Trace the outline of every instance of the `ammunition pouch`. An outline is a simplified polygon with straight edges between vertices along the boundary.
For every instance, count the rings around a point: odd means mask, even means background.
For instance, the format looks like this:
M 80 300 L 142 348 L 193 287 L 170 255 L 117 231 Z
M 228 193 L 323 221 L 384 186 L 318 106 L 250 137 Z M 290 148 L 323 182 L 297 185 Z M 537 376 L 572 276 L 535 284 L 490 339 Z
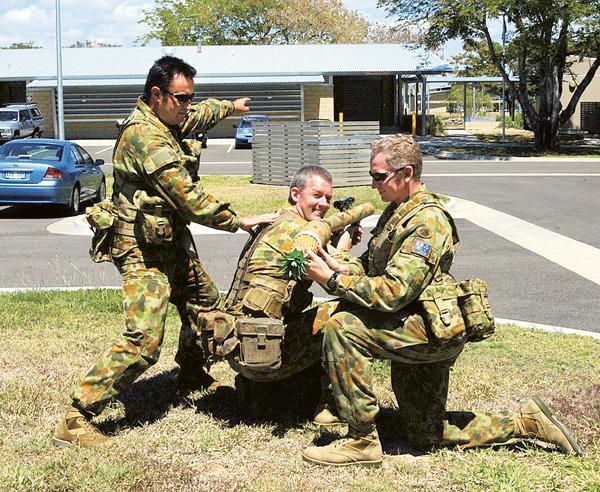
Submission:
M 242 305 L 251 311 L 261 313 L 270 318 L 275 319 L 282 319 L 287 313 L 300 312 L 312 302 L 312 295 L 302 285 L 295 281 L 274 278 L 266 276 L 257 275 L 251 278 L 250 284 L 242 300 Z M 304 295 L 299 289 L 306 291 Z M 299 291 L 294 292 L 295 288 Z
M 202 346 L 208 354 L 212 354 L 216 358 L 221 358 L 226 356 L 233 352 L 239 344 L 238 340 L 234 335 L 234 330 L 236 321 L 235 317 L 227 313 L 217 310 L 200 313 L 196 321 Z
M 462 335 L 465 331 L 465 324 L 458 303 L 458 294 L 457 285 L 449 276 L 440 282 L 435 282 L 427 286 L 418 299 L 417 304 L 418 313 L 423 317 L 428 334 L 434 341 L 441 342 L 446 342 L 454 338 Z
M 89 252 L 91 258 L 94 262 L 99 263 L 107 261 L 112 261 L 111 252 L 112 239 L 114 231 L 114 223 L 117 216 L 117 212 L 116 208 L 110 199 L 106 199 L 101 202 L 94 205 L 86 209 L 86 219 L 93 232 L 92 243 Z
M 165 214 L 163 206 L 158 205 L 151 211 L 140 210 L 137 215 L 135 229 L 137 233 L 135 237 L 139 237 L 142 243 L 155 246 L 167 245 L 171 243 L 173 239 L 172 213 Z
M 468 341 L 473 342 L 481 341 L 490 337 L 495 331 L 495 324 L 489 300 L 487 283 L 483 280 L 476 278 L 472 278 L 461 282 L 457 285 L 458 303 L 464 320 Z
M 236 362 L 241 366 L 259 372 L 271 372 L 275 371 L 281 367 L 282 357 L 281 344 L 283 340 L 285 331 L 284 325 L 281 320 L 266 318 L 243 318 L 237 320 L 235 324 L 235 331 L 239 344 L 239 361 Z

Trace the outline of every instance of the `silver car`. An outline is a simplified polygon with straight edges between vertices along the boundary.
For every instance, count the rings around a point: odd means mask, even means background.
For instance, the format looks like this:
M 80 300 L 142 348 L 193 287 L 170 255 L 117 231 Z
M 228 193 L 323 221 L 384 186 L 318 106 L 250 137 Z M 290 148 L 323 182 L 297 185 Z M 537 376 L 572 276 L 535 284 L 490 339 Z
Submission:
M 6 106 L 0 107 L 0 140 L 2 142 L 25 137 L 41 137 L 44 126 L 44 122 L 43 117 L 37 105 L 33 103 L 22 104 L 11 104 Z

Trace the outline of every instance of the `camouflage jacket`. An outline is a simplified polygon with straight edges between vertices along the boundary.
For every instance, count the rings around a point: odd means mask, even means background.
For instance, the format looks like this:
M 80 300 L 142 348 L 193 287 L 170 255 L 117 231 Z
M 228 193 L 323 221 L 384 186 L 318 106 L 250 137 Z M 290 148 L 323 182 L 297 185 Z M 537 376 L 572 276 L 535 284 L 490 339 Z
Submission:
M 113 202 L 117 205 L 120 219 L 133 221 L 137 210 L 150 209 L 151 213 L 156 205 L 169 214 L 174 212 L 180 223 L 195 222 L 221 230 L 234 231 L 239 228 L 239 219 L 226 202 L 220 202 L 203 189 L 198 174 L 200 143 L 194 140 L 185 140 L 188 135 L 210 128 L 233 111 L 233 104 L 229 101 L 205 100 L 193 106 L 180 126 L 169 126 L 162 122 L 143 100 L 138 99 L 137 105 L 124 124 L 113 153 L 114 181 Z
M 248 308 L 248 304 L 243 302 L 252 282 L 259 282 L 261 289 L 273 289 L 272 296 L 281 295 L 288 300 L 283 315 L 289 311 L 297 312 L 310 304 L 308 289 L 312 281 L 302 281 L 298 282 L 284 278 L 281 268 L 283 261 L 283 254 L 292 250 L 292 239 L 308 222 L 300 217 L 294 206 L 288 205 L 279 211 L 282 215 L 272 224 L 264 227 L 258 231 L 256 236 L 250 239 L 243 249 L 239 259 L 235 277 L 225 301 L 224 309 L 231 314 L 242 315 L 263 316 L 267 314 L 258 309 L 251 313 Z
M 397 312 L 405 308 L 418 297 L 436 274 L 449 271 L 458 243 L 458 236 L 451 217 L 439 206 L 439 200 L 423 185 L 405 201 L 398 205 L 393 202 L 387 206 L 374 229 L 366 252 L 359 258 L 347 263 L 350 269 L 350 274 L 338 276 L 338 288 L 332 293 L 342 298 L 368 308 L 385 312 Z

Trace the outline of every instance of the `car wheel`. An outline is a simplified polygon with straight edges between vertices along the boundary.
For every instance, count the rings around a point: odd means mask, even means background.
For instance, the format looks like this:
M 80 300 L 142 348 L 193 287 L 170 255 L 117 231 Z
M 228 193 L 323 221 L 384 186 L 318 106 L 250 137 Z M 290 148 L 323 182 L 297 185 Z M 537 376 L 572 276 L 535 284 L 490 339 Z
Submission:
M 96 195 L 94 202 L 99 202 L 103 201 L 106 197 L 106 185 L 105 180 L 102 180 L 101 184 Z
M 71 198 L 67 207 L 67 211 L 69 215 L 74 216 L 78 215 L 80 211 L 81 205 L 81 199 L 79 187 L 75 186 L 72 191 Z

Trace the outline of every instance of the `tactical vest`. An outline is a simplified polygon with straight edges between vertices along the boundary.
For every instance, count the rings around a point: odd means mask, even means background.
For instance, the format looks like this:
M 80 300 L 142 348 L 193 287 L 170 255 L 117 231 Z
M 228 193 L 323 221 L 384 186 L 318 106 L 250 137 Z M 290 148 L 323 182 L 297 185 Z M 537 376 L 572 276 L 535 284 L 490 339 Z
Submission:
M 285 212 L 272 224 L 264 226 L 256 235 L 248 240 L 243 249 L 239 259 L 234 279 L 225 300 L 224 309 L 237 315 L 248 315 L 254 317 L 265 316 L 274 319 L 282 319 L 288 314 L 300 312 L 312 303 L 312 295 L 307 289 L 311 282 L 294 280 L 254 274 L 248 272 L 250 260 L 263 237 L 281 222 L 295 218 L 296 214 L 292 212 Z
M 115 224 L 115 232 L 121 235 L 134 237 L 144 243 L 152 245 L 162 245 L 171 243 L 176 228 L 184 227 L 187 223 L 176 211 L 178 206 L 168 196 L 160 195 L 140 176 L 130 176 L 125 177 L 115 168 L 112 200 L 117 210 L 118 219 Z M 174 132 L 173 137 L 183 155 L 183 163 L 194 182 L 198 180 L 199 155 L 194 155 L 191 146 Z M 124 123 L 121 128 L 113 152 L 113 163 L 125 129 L 135 125 L 150 125 L 141 113 L 135 111 Z
M 458 247 L 459 241 L 458 233 L 453 219 L 441 203 L 438 202 L 436 196 L 432 195 L 436 201 L 430 201 L 418 203 L 414 203 L 412 207 L 401 212 L 397 208 L 391 212 L 391 218 L 389 212 L 384 211 L 372 233 L 372 237 L 369 243 L 368 252 L 368 276 L 375 276 L 383 275 L 387 266 L 389 259 L 395 254 L 406 238 L 412 234 L 420 224 L 415 225 L 408 228 L 406 226 L 410 220 L 423 210 L 430 207 L 434 207 L 439 209 L 444 213 L 452 228 L 452 237 L 453 241 L 452 252 L 454 253 Z M 439 265 L 432 265 L 435 272 Z

